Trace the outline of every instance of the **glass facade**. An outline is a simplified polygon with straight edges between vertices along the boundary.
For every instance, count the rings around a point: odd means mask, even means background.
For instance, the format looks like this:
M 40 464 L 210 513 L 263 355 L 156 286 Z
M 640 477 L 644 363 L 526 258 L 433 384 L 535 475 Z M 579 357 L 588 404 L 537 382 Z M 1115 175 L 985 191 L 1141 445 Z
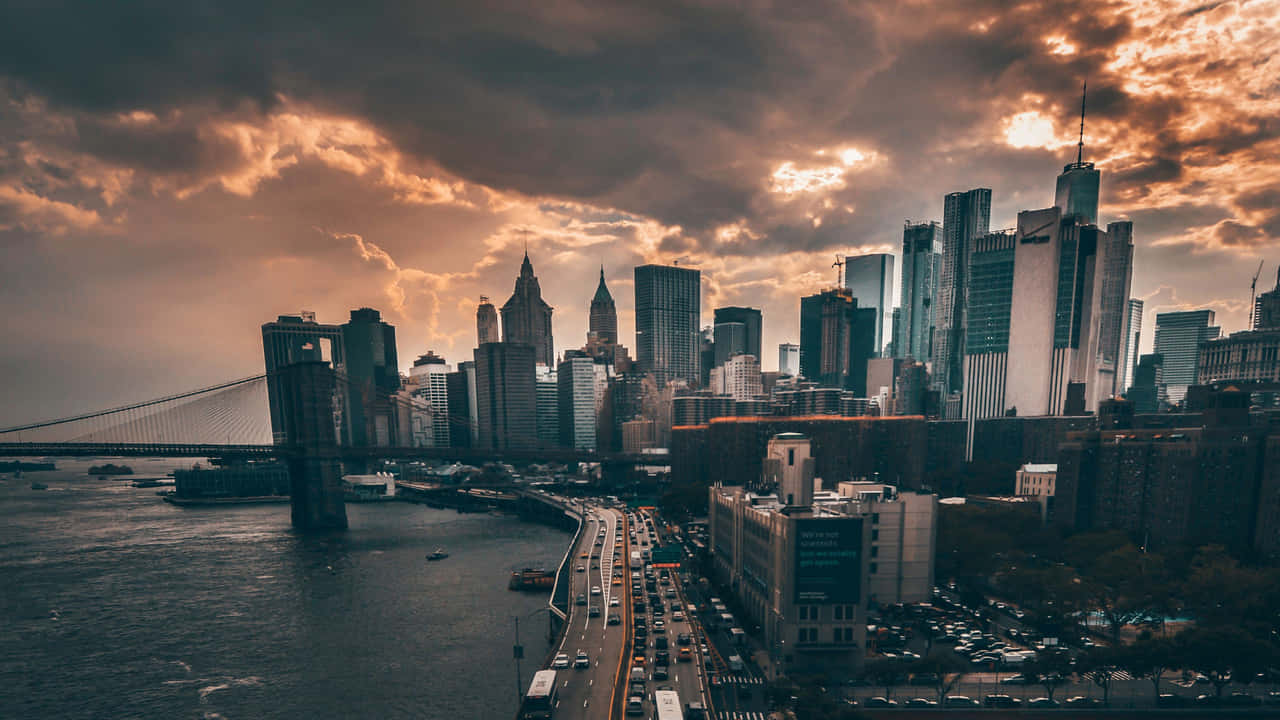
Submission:
M 698 386 L 700 379 L 699 329 L 700 325 L 700 271 L 672 266 L 645 265 L 634 268 L 637 362 L 643 372 L 651 373 L 660 386 L 677 379 L 685 380 L 691 386 Z
M 960 391 L 962 387 L 962 360 L 964 345 L 965 300 L 967 291 L 967 270 L 971 246 L 974 239 L 989 233 L 990 219 L 991 189 L 979 188 L 969 191 L 950 193 L 944 199 L 943 242 L 942 270 L 940 275 L 935 317 L 936 325 L 932 350 L 935 384 L 946 393 Z
M 902 283 L 899 315 L 894 341 L 895 356 L 912 358 L 921 362 L 929 361 L 935 322 L 935 307 L 942 262 L 942 231 L 937 222 L 905 226 L 903 235 L 902 256 Z

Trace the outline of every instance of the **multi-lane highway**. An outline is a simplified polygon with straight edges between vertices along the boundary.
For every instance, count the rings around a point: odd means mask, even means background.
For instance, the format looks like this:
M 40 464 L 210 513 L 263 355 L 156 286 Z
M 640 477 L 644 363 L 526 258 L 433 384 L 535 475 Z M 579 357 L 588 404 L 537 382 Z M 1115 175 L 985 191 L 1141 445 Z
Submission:
M 631 515 L 636 521 L 630 523 L 626 512 L 588 503 L 584 508 L 585 524 L 571 556 L 570 614 L 560 644 L 553 655 L 552 668 L 557 672 L 556 718 L 654 718 L 654 691 L 671 690 L 679 694 L 681 706 L 707 704 L 706 683 L 696 630 L 685 615 L 679 574 L 673 569 L 657 569 L 645 562 L 642 567 L 631 568 L 631 551 L 648 554 L 658 541 L 642 514 Z M 644 680 L 632 679 L 634 669 L 640 668 Z M 686 658 L 681 658 L 681 647 L 689 648 Z

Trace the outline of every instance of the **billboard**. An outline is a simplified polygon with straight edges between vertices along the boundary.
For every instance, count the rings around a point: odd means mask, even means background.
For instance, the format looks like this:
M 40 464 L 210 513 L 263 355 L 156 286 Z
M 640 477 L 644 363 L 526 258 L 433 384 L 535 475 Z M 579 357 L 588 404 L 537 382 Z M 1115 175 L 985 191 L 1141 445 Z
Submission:
M 862 563 L 863 520 L 859 518 L 809 518 L 795 520 L 794 557 L 794 603 L 857 603 L 860 599 L 860 591 Z

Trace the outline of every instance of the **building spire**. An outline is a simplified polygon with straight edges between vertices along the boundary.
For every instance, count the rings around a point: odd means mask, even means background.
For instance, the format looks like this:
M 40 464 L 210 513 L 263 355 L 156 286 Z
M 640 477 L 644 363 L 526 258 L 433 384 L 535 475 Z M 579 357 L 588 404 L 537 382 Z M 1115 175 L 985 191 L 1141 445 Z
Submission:
M 1078 166 L 1082 163 L 1083 143 L 1083 139 L 1086 103 L 1087 81 L 1082 85 L 1081 117 L 1080 124 L 1077 163 Z

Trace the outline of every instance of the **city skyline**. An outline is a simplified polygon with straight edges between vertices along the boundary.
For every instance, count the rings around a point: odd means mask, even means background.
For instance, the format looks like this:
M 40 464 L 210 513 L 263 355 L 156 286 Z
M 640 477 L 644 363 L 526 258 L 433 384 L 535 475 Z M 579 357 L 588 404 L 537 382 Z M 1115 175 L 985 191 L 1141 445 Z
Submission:
M 84 405 L 99 407 L 252 373 L 260 362 L 258 325 L 305 308 L 332 323 L 357 307 L 374 307 L 400 332 L 401 368 L 429 349 L 457 364 L 474 348 L 477 297 L 506 298 L 526 242 L 539 271 L 564 349 L 584 343 L 588 306 L 601 262 L 617 302 L 622 343 L 635 336 L 630 272 L 635 265 L 676 261 L 703 271 L 703 325 L 714 307 L 750 304 L 764 312 L 763 347 L 798 341 L 798 298 L 834 284 L 831 256 L 900 251 L 902 221 L 942 220 L 942 195 L 975 187 L 992 187 L 992 228 L 1011 227 L 1018 211 L 1051 205 L 1056 174 L 1075 159 L 1080 81 L 1090 81 L 1084 158 L 1102 172 L 1099 223 L 1134 221 L 1133 298 L 1144 300 L 1148 328 L 1156 313 L 1209 307 L 1227 333 L 1245 327 L 1249 280 L 1260 256 L 1272 263 L 1276 248 L 1274 95 L 1264 92 L 1275 68 L 1239 61 L 1277 35 L 1255 6 L 1230 4 L 1203 14 L 1098 8 L 1045 28 L 1042 11 L 986 16 L 977 9 L 945 11 L 923 26 L 888 12 L 856 8 L 791 28 L 768 16 L 683 18 L 691 33 L 753 34 L 785 51 L 769 60 L 676 42 L 677 57 L 709 68 L 703 76 L 660 67 L 642 82 L 628 74 L 624 47 L 666 48 L 675 21 L 640 9 L 640 22 L 533 9 L 522 27 L 463 14 L 454 23 L 491 38 L 523 38 L 508 54 L 509 65 L 530 67 L 517 88 L 474 56 L 431 80 L 437 54 L 421 49 L 420 68 L 390 80 L 404 106 L 336 76 L 320 87 L 288 73 L 290 60 L 266 49 L 280 74 L 248 67 L 238 83 L 197 65 L 175 84 L 164 49 L 138 62 L 112 43 L 58 52 L 59 35 L 40 62 L 24 63 L 16 40 L 0 52 L 7 130 L 0 176 L 0 231 L 8 260 L 0 291 L 13 326 L 0 363 L 10 373 L 8 419 L 31 407 L 50 417 Z M 478 124 L 456 107 L 439 117 L 403 98 L 483 88 L 498 109 Z M 199 40 L 210 58 L 242 54 L 238 41 L 271 48 L 273 38 L 218 17 L 226 41 Z M 570 101 L 540 77 L 538 57 L 578 73 L 568 81 L 589 100 Z M 357 61 L 405 67 L 394 42 L 362 44 Z M 782 67 L 811 79 L 770 98 L 759 93 Z M 604 123 L 572 120 L 574 102 L 587 102 L 592 115 L 630 127 L 625 143 Z M 191 25 L 180 10 L 148 31 L 188 39 Z M 882 42 L 830 44 L 841 52 L 808 54 L 834 32 Z M 10 27 L 57 21 L 32 7 Z M 600 92 L 621 87 L 635 103 L 607 103 Z M 1212 30 L 1233 36 L 1230 53 L 1207 40 Z M 749 109 L 728 123 L 716 110 L 727 104 Z M 53 399 L 40 390 L 55 381 L 71 391 Z M 1021 60 L 990 62 L 1001 50 L 1015 50 Z M 308 29 L 322 37 L 338 30 L 319 22 Z M 525 119 L 542 114 L 552 120 L 535 129 Z M 920 103 L 935 109 L 923 114 L 900 109 Z M 675 116 L 688 132 L 665 132 Z M 1143 333 L 1141 353 L 1150 352 L 1152 333 Z M 408 28 L 425 18 L 396 17 Z

